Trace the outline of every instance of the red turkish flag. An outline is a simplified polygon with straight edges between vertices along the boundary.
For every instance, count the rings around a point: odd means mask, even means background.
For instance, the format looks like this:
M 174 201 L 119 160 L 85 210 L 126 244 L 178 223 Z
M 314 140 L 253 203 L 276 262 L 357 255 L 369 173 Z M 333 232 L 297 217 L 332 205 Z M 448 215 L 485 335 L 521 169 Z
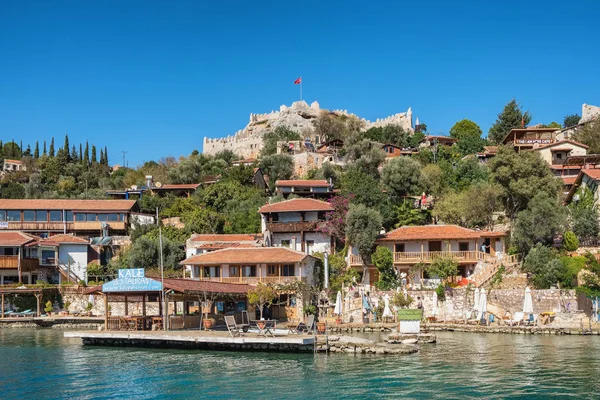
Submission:
M 294 84 L 300 84 L 302 80 L 302 78 L 301 77 L 297 78 L 294 82 Z

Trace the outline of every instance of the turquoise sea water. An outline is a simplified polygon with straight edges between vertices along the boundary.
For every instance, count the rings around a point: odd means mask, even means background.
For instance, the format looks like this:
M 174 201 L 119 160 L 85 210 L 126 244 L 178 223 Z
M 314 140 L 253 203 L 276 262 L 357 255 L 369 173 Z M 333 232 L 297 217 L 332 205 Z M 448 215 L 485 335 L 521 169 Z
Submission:
M 446 333 L 438 333 L 438 344 L 422 346 L 419 354 L 407 356 L 350 355 L 346 354 L 315 355 L 217 352 L 96 347 L 83 347 L 79 339 L 65 339 L 59 330 L 32 330 L 0 329 L 0 399 L 151 399 L 166 398 L 183 399 L 206 398 L 275 399 L 282 398 L 303 399 L 326 398 L 353 399 L 383 398 L 424 399 L 468 399 L 472 398 L 503 399 L 600 398 L 600 337 L 565 337 Z

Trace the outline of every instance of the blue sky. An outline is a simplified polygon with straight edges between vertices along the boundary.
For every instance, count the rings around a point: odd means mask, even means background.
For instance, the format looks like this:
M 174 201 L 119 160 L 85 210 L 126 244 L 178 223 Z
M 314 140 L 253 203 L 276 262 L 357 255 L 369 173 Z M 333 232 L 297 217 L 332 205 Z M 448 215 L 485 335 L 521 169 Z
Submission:
M 561 122 L 565 114 L 580 113 L 582 103 L 600 105 L 600 53 L 595 49 L 600 33 L 598 1 L 514 1 L 340 2 L 318 1 L 314 2 L 92 1 L 0 1 L 0 139 L 35 143 L 54 136 L 59 144 L 67 132 L 72 143 L 87 140 L 109 148 L 110 163 L 119 162 L 124 149 L 131 166 L 166 156 L 180 156 L 202 147 L 202 137 L 221 137 L 245 127 L 250 113 L 269 112 L 300 97 L 293 80 L 303 75 L 305 101 L 317 101 L 325 108 L 342 108 L 371 120 L 412 108 L 415 115 L 428 124 L 430 132 L 445 133 L 460 119 L 471 118 L 486 132 L 505 103 L 514 97 L 534 115 L 532 123 Z

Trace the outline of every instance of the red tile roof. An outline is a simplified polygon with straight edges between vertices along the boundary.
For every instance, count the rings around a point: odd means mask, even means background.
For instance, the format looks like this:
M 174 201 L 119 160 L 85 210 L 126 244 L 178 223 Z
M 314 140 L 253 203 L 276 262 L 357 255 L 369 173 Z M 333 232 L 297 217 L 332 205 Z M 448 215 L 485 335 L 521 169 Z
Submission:
M 330 185 L 327 180 L 276 180 L 276 186 L 281 186 L 302 187 L 329 187 Z
M 575 182 L 577 178 L 577 176 L 562 176 L 560 177 L 562 180 L 564 185 L 573 185 Z
M 0 203 L 0 209 L 11 210 L 34 210 L 38 209 L 45 210 L 64 210 L 87 211 L 130 211 L 137 202 L 134 200 L 77 200 L 55 199 L 3 199 Z
M 193 234 L 189 240 L 193 242 L 232 242 L 249 241 L 253 241 L 260 240 L 263 236 L 260 234 Z
M 561 140 L 551 143 L 543 145 L 540 146 L 532 149 L 534 151 L 553 147 L 560 144 L 565 144 L 569 143 L 586 149 L 590 147 L 586 145 L 585 144 L 568 139 L 564 139 L 566 140 Z M 571 148 L 567 148 L 568 150 L 572 150 Z
M 600 169 L 582 169 L 581 172 L 582 173 L 595 180 L 599 180 L 600 178 Z
M 481 232 L 465 228 L 455 225 L 429 225 L 425 226 L 403 226 L 385 234 L 378 240 L 385 241 L 403 241 L 426 240 L 441 240 L 464 239 L 479 239 L 481 236 Z
M 246 284 L 238 284 L 215 282 L 193 280 L 191 279 L 184 279 L 164 278 L 164 287 L 167 289 L 172 289 L 178 292 L 204 292 L 213 293 L 236 294 L 246 294 L 253 287 Z
M 21 246 L 30 242 L 34 242 L 37 238 L 26 234 L 22 232 L 10 231 L 0 231 L 0 246 L 10 247 L 17 246 L 15 247 Z
M 289 212 L 304 211 L 333 211 L 334 209 L 330 203 L 318 200 L 307 198 L 298 198 L 266 205 L 260 208 L 259 213 Z
M 287 248 L 279 247 L 260 247 L 255 248 L 230 248 L 192 256 L 181 262 L 184 265 L 210 265 L 233 264 L 277 264 L 294 263 L 303 261 L 308 255 L 304 253 Z
M 54 235 L 40 241 L 41 244 L 90 244 L 89 240 L 71 235 L 67 234 L 61 234 L 57 235 Z
M 19 160 L 7 159 L 3 160 L 8 163 L 19 164 L 23 164 L 23 161 Z

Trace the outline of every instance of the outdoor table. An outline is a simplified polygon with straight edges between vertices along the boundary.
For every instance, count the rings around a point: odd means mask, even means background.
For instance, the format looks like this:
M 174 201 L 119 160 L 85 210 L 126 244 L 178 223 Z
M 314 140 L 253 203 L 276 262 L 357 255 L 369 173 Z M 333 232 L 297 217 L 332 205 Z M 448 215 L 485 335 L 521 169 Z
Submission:
M 258 335 L 263 336 L 269 336 L 274 337 L 274 331 L 276 327 L 276 320 L 256 320 L 251 322 L 255 323 L 259 331 Z
M 152 326 L 156 326 L 156 330 L 162 330 L 163 328 L 163 318 L 159 316 L 153 316 L 152 318 L 151 316 Z

